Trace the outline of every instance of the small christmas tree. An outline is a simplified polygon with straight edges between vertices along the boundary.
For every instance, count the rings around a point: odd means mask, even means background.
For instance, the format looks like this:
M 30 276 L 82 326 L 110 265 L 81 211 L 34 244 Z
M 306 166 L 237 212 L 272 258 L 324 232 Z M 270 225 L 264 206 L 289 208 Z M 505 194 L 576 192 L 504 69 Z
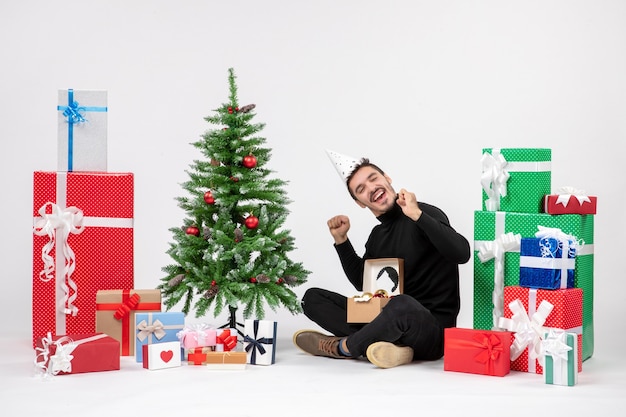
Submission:
M 243 316 L 264 319 L 266 305 L 275 311 L 277 307 L 284 306 L 294 315 L 302 311 L 299 300 L 291 288 L 303 284 L 309 273 L 302 265 L 289 259 L 287 254 L 295 249 L 294 240 L 289 231 L 282 228 L 288 214 L 286 207 L 290 202 L 283 188 L 288 182 L 270 177 L 273 172 L 265 167 L 270 158 L 270 150 L 263 146 L 267 140 L 257 135 L 266 125 L 253 122 L 255 104 L 239 106 L 234 72 L 232 67 L 229 71 L 229 101 L 204 120 L 217 127 L 208 131 L 193 145 L 200 150 L 206 159 L 193 161 L 188 172 L 189 180 L 181 185 L 189 196 L 177 198 L 178 204 L 187 214 L 182 227 L 172 227 L 173 240 L 167 252 L 175 262 L 163 268 L 166 275 L 158 287 L 162 292 L 165 307 L 169 310 L 184 299 L 182 311 L 186 314 L 194 307 L 196 317 L 204 316 L 212 306 L 215 318 L 228 306 L 230 313 L 230 327 L 236 327 L 235 313 L 239 307 L 243 307 Z

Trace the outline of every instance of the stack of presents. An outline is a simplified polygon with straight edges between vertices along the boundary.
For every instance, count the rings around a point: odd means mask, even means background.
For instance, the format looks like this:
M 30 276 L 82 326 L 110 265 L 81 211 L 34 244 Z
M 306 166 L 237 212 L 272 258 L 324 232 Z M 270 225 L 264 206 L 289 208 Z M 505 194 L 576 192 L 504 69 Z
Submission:
M 33 230 L 32 341 L 36 356 L 35 363 L 44 376 L 115 370 L 120 370 L 121 356 L 135 357 L 137 366 L 149 369 L 174 368 L 184 363 L 222 369 L 245 368 L 246 364 L 269 365 L 275 363 L 276 322 L 264 320 L 246 320 L 243 330 L 187 323 L 185 313 L 163 311 L 160 289 L 134 289 L 134 238 L 133 221 L 134 180 L 133 173 L 107 172 L 107 91 L 75 91 L 59 90 L 58 105 L 58 166 L 55 172 L 34 172 L 33 205 L 34 226 Z
M 511 370 L 543 375 L 543 383 L 571 386 L 576 384 L 584 361 L 592 356 L 594 343 L 593 312 L 593 239 L 597 199 L 571 187 L 564 187 L 552 194 L 551 167 L 551 150 L 538 148 L 483 149 L 481 178 L 483 199 L 482 210 L 474 212 L 474 278 L 473 329 L 451 328 L 445 331 L 444 370 L 489 375 L 506 376 Z
M 509 375 L 511 370 L 542 375 L 546 384 L 571 386 L 576 384 L 584 361 L 592 356 L 594 343 L 593 314 L 593 228 L 597 199 L 571 187 L 563 187 L 553 194 L 551 176 L 551 149 L 518 148 L 498 149 L 483 149 L 481 182 L 483 198 L 482 209 L 474 212 L 474 281 L 473 328 L 447 328 L 444 334 L 444 370 L 484 375 L 501 376 Z M 348 323 L 367 323 L 377 315 L 393 295 L 403 292 L 403 259 L 386 258 L 365 261 L 363 293 L 348 299 Z

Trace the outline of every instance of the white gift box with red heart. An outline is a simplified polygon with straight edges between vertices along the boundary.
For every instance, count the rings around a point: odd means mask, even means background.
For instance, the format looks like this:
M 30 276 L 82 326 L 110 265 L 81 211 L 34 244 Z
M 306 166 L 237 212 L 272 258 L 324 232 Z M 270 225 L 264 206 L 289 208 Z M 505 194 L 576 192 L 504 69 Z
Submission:
M 156 343 L 143 345 L 143 368 L 154 370 L 178 367 L 181 367 L 181 346 L 179 341 L 171 342 Z

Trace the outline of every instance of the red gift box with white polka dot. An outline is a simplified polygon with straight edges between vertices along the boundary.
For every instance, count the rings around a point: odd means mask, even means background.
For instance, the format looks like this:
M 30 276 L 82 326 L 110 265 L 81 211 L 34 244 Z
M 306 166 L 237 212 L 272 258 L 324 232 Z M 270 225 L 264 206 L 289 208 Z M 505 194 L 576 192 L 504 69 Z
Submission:
M 534 289 L 518 286 L 504 286 L 504 317 L 510 319 L 513 314 L 509 305 L 512 301 L 519 299 L 523 305 L 526 312 L 529 313 L 529 303 L 535 304 L 530 313 L 531 318 L 541 302 L 545 300 L 554 306 L 543 325 L 544 328 L 562 329 L 577 334 L 578 354 L 578 372 L 582 372 L 582 335 L 583 289 L 576 288 L 552 290 Z M 515 360 L 511 362 L 511 370 L 526 372 L 533 372 L 533 366 L 535 374 L 543 374 L 543 368 L 539 359 L 535 359 L 535 364 L 529 363 L 528 348 L 525 348 L 521 355 Z M 512 343 L 515 338 L 512 334 Z
M 95 332 L 96 291 L 134 287 L 134 231 L 133 227 L 134 207 L 134 177 L 132 173 L 86 172 L 39 172 L 34 172 L 33 203 L 33 269 L 32 302 L 33 347 L 37 339 L 48 334 L 86 334 Z

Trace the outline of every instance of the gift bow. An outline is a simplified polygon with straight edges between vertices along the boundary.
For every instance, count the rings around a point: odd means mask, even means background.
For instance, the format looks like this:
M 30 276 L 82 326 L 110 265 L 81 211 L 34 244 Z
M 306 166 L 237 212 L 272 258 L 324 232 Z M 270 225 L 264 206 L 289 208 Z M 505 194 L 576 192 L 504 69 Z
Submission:
M 474 360 L 479 363 L 484 364 L 486 369 L 486 373 L 490 375 L 494 375 L 494 364 L 499 358 L 504 349 L 501 341 L 495 334 L 477 333 L 472 336 L 473 340 L 466 343 L 471 346 L 480 349 L 478 353 L 474 356 Z
M 257 349 L 261 355 L 263 355 L 267 352 L 263 344 L 273 344 L 273 338 L 268 338 L 264 337 L 255 339 L 247 335 L 244 337 L 244 341 L 249 343 L 245 348 L 246 352 L 251 351 L 249 350 L 254 349 L 253 354 Z
M 519 249 L 521 242 L 521 235 L 510 232 L 501 235 L 493 241 L 486 242 L 480 247 L 478 255 L 482 263 L 495 258 L 497 260 L 503 258 L 505 252 Z
M 520 300 L 516 299 L 509 304 L 509 307 L 513 313 L 510 319 L 502 317 L 499 320 L 499 326 L 507 330 L 514 332 L 514 341 L 511 346 L 511 361 L 516 360 L 522 353 L 527 346 L 528 348 L 529 362 L 541 357 L 541 342 L 545 329 L 542 327 L 554 306 L 546 300 L 542 300 L 534 314 L 530 318 Z
M 244 350 L 249 354 L 251 350 L 250 363 L 252 364 L 256 364 L 256 352 L 258 351 L 261 356 L 266 354 L 266 350 L 263 344 L 270 345 L 274 345 L 274 338 L 269 338 L 265 337 L 257 338 L 259 322 L 255 320 L 253 324 L 253 338 L 246 334 L 244 337 L 244 342 L 248 342 Z
M 80 113 L 86 111 L 86 109 L 83 105 L 82 108 L 77 101 L 73 100 L 73 94 L 70 92 L 68 100 L 69 101 L 67 106 L 63 106 L 63 116 L 67 117 L 67 122 L 71 124 L 76 123 L 86 122 L 85 117 Z
M 193 337 L 196 341 L 199 346 L 201 346 L 205 343 L 206 335 L 206 331 L 212 328 L 208 324 L 204 323 L 194 323 L 196 324 L 187 325 L 183 330 L 179 331 L 176 335 L 182 343 L 188 337 Z
M 76 341 L 67 336 L 62 336 L 55 341 L 49 331 L 46 336 L 41 339 L 42 347 L 35 347 L 37 354 L 35 360 L 35 366 L 41 370 L 45 376 L 56 375 L 61 372 L 71 373 L 72 369 L 71 362 L 74 358 L 72 353 L 78 345 L 91 342 L 108 336 L 102 333 Z M 50 356 L 50 346 L 56 346 L 55 353 Z
M 546 355 L 551 356 L 556 359 L 559 358 L 568 361 L 568 352 L 572 350 L 572 347 L 568 346 L 566 342 L 567 335 L 564 330 L 551 328 L 548 332 L 547 335 L 541 344 L 541 358 L 544 359 Z
M 42 248 L 42 260 L 44 264 L 44 268 L 40 273 L 40 278 L 43 282 L 47 282 L 54 278 L 53 273 L 55 269 L 54 260 L 50 253 L 58 241 L 61 246 L 64 259 L 65 269 L 65 274 L 61 286 L 65 295 L 61 309 L 66 314 L 77 315 L 78 309 L 73 303 L 77 296 L 77 284 L 72 280 L 71 276 L 75 268 L 75 254 L 68 242 L 69 233 L 80 234 L 84 229 L 83 222 L 84 218 L 83 213 L 80 209 L 72 206 L 64 209 L 53 203 L 47 202 L 38 211 L 40 217 L 35 223 L 33 229 L 33 233 L 38 236 L 48 236 L 49 240 Z M 51 208 L 51 214 L 47 213 L 47 208 Z M 70 297 L 70 287 L 73 293 Z
M 228 351 L 233 349 L 237 343 L 237 335 L 231 335 L 230 329 L 222 330 L 222 333 L 216 336 L 216 344 L 223 344 L 224 348 L 224 351 Z
M 557 199 L 556 204 L 561 204 L 566 208 L 569 201 L 572 196 L 576 198 L 581 206 L 585 202 L 591 203 L 590 198 L 586 195 L 584 190 L 580 190 L 570 186 L 564 186 L 566 187 L 561 187 L 557 193 L 558 195 Z
M 584 244 L 584 240 L 578 240 L 575 236 L 566 234 L 560 228 L 550 228 L 539 225 L 538 227 L 539 231 L 535 233 L 535 237 L 542 239 L 542 257 L 550 256 L 546 250 L 549 251 L 549 247 L 546 245 L 545 240 L 551 238 L 558 240 L 562 251 L 562 257 L 575 256 L 576 254 Z
M 494 307 L 492 314 L 494 329 L 497 328 L 498 319 L 503 315 L 504 269 L 504 252 L 517 250 L 520 248 L 521 240 L 521 235 L 510 232 L 498 236 L 494 241 L 485 242 L 479 249 L 478 256 L 483 263 L 494 258 L 494 289 L 492 295 L 492 300 Z
M 482 363 L 487 365 L 488 369 L 492 369 L 494 363 L 499 357 L 503 350 L 500 339 L 496 335 L 490 334 L 475 334 L 473 337 L 474 341 L 478 343 L 481 349 L 481 350 L 474 358 L 477 362 Z
M 71 354 L 76 347 L 76 345 L 72 339 L 66 336 L 64 336 L 54 341 L 50 332 L 47 336 L 42 338 L 42 347 L 36 347 L 36 351 L 39 352 L 35 359 L 35 365 L 43 371 L 45 375 L 56 375 L 61 372 L 70 373 L 72 368 L 71 363 L 73 356 Z M 54 354 L 50 356 L 50 347 L 53 345 L 57 347 Z M 40 362 L 39 358 L 43 359 Z
M 137 326 L 139 332 L 136 337 L 142 342 L 152 333 L 158 339 L 162 339 L 166 334 L 163 324 L 160 320 L 156 319 L 152 325 L 148 325 L 147 320 L 142 320 Z
M 507 182 L 510 176 L 508 172 L 505 168 L 508 163 L 498 149 L 493 149 L 491 153 L 484 152 L 481 159 L 482 168 L 481 181 L 482 188 L 489 198 L 485 202 L 487 211 L 498 211 L 500 207 L 500 197 L 506 197 L 507 193 Z
M 71 362 L 73 358 L 72 352 L 77 347 L 72 341 L 67 344 L 58 344 L 55 354 L 50 357 L 49 369 L 52 374 L 56 375 L 60 372 L 71 372 L 72 368 Z
M 116 310 L 113 316 L 117 320 L 121 320 L 130 314 L 130 312 L 136 308 L 141 300 L 141 296 L 137 293 L 133 293 L 133 294 L 121 303 Z

